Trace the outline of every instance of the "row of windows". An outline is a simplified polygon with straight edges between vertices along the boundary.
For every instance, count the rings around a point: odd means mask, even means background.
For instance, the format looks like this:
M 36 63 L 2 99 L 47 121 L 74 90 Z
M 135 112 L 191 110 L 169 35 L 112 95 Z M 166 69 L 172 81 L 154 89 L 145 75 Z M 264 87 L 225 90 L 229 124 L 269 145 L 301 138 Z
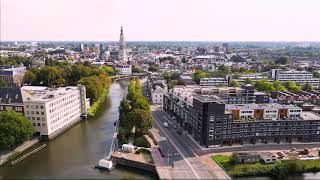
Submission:
M 44 109 L 44 106 L 42 105 L 38 106 L 40 105 L 26 105 L 26 108 L 36 109 L 40 109 L 38 108 L 43 109 Z
M 33 123 L 33 125 L 34 127 L 39 126 L 40 126 L 40 123 Z M 45 127 L 47 125 L 44 123 L 42 123 L 42 126 Z
M 60 104 L 60 103 L 70 99 L 76 96 L 77 94 L 78 93 L 74 93 L 72 94 L 67 96 L 59 99 L 60 100 L 57 100 L 49 104 L 49 107 L 52 107 L 56 105 Z M 79 100 L 79 97 L 78 98 Z
M 38 112 L 40 111 L 26 111 L 26 114 L 30 114 L 34 115 L 34 114 L 39 115 L 42 114 L 40 115 L 44 115 L 44 112 L 42 111 Z
M 16 106 L 0 106 L 0 111 L 4 110 L 4 107 L 6 107 L 6 110 L 14 110 L 18 112 L 20 112 L 24 109 L 22 107 Z

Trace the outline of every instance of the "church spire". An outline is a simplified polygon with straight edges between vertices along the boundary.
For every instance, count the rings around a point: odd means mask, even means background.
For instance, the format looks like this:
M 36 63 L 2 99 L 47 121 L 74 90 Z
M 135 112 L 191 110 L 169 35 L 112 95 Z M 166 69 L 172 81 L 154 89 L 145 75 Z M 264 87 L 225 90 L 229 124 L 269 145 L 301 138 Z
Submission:
M 121 25 L 120 35 L 123 35 L 123 27 Z

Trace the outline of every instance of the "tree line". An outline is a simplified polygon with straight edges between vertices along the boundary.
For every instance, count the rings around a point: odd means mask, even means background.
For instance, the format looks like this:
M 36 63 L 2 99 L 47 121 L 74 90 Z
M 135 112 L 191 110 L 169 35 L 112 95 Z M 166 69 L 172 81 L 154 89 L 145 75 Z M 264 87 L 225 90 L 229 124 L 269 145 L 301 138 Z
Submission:
M 89 65 L 85 65 L 82 63 L 77 63 L 72 65 L 68 63 L 62 63 L 57 61 L 51 62 L 49 61 L 46 66 L 34 68 L 29 69 L 26 73 L 24 77 L 24 82 L 30 85 L 47 86 L 51 87 L 72 86 L 79 84 L 85 85 L 87 97 L 90 98 L 91 103 L 95 102 L 103 93 L 105 89 L 109 89 L 111 84 L 111 80 L 108 75 L 103 69 L 95 67 Z
M 129 143 L 130 138 L 138 139 L 140 141 L 144 134 L 146 134 L 152 126 L 152 118 L 149 104 L 147 99 L 143 95 L 141 86 L 140 81 L 135 79 L 131 79 L 128 86 L 128 91 L 126 96 L 121 102 L 119 108 L 119 128 L 117 137 L 120 143 L 123 144 Z

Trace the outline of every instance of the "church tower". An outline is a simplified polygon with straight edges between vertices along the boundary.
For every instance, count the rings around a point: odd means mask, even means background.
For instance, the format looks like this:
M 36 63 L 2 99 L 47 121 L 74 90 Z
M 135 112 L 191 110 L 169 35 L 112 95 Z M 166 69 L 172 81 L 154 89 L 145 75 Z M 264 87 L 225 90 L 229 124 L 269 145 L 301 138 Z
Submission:
M 120 36 L 119 45 L 118 60 L 122 63 L 126 64 L 128 61 L 127 49 L 124 36 L 123 31 L 123 29 L 121 25 Z

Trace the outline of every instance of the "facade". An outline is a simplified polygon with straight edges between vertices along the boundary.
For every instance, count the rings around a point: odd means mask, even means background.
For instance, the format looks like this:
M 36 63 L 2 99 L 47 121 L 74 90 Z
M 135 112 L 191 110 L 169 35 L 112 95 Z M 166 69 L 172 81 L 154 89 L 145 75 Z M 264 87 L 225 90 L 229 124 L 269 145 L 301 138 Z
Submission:
M 224 104 L 227 102 L 224 99 L 214 94 L 195 93 L 191 90 L 181 91 L 174 91 L 174 90 L 164 95 L 163 109 L 170 115 L 173 122 L 178 124 L 196 141 L 203 146 L 216 146 L 237 144 L 262 143 L 267 143 L 316 142 L 320 142 L 320 116 L 314 113 L 302 111 L 302 109 L 293 105 L 267 104 Z
M 318 88 L 320 84 L 320 78 L 314 78 L 312 73 L 305 71 L 285 71 L 278 69 L 272 69 L 270 73 L 271 79 L 275 80 L 279 80 L 281 82 L 291 81 L 293 82 L 301 85 L 307 83 L 307 82 L 313 86 Z
M 84 86 L 79 85 L 77 86 L 71 86 L 55 88 L 51 88 L 38 86 L 24 86 L 21 88 L 21 92 L 24 105 L 24 115 L 31 121 L 33 126 L 39 135 L 44 139 L 51 139 L 59 134 L 79 121 L 81 118 L 86 117 L 87 112 L 86 101 L 86 91 Z
M 115 66 L 115 70 L 118 71 L 118 74 L 123 75 L 128 75 L 132 74 L 132 68 L 131 64 L 119 64 Z
M 167 94 L 168 88 L 165 81 L 162 77 L 158 76 L 150 76 L 149 78 L 148 76 L 147 84 L 146 82 L 148 88 L 145 88 L 150 91 L 145 93 L 147 94 L 146 95 L 149 100 L 150 101 L 154 104 L 158 104 L 162 105 L 163 103 L 163 97 L 166 92 Z
M 27 72 L 26 67 L 22 66 L 23 67 L 6 67 L 2 66 L 4 67 L 0 67 L 0 80 L 1 80 L 5 83 L 5 87 L 10 88 L 17 88 L 22 86 L 24 74 Z
M 19 88 L 0 88 L 0 112 L 3 111 L 11 110 L 24 114 L 24 107 L 20 90 Z
M 228 86 L 228 79 L 226 78 L 221 78 L 215 77 L 217 78 L 201 78 L 200 81 L 200 85 L 203 86 Z

